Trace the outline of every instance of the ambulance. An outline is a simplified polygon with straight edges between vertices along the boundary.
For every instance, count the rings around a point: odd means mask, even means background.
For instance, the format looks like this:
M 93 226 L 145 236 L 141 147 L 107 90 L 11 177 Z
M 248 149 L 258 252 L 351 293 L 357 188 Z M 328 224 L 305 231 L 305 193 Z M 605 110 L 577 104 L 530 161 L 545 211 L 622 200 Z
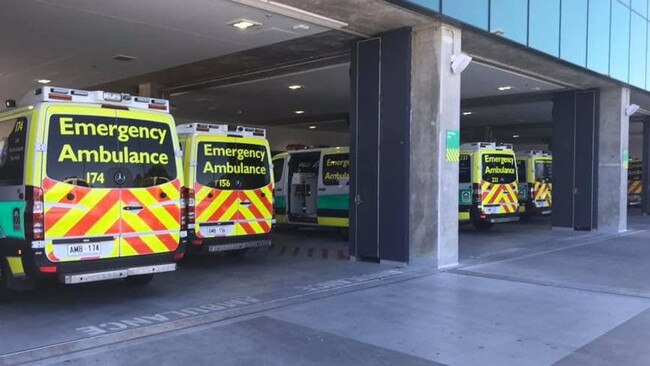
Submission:
M 641 205 L 642 199 L 643 185 L 642 181 L 643 163 L 640 159 L 630 159 L 628 166 L 628 205 L 633 206 L 637 206 Z
M 183 154 L 186 183 L 188 237 L 190 253 L 207 253 L 226 252 L 237 257 L 243 255 L 251 248 L 267 246 L 271 245 L 271 233 L 273 222 L 273 168 L 271 164 L 270 150 L 264 129 L 218 124 L 191 123 L 177 126 Z
M 273 157 L 275 189 L 274 193 L 277 224 L 307 225 L 339 228 L 345 231 L 349 228 L 349 188 L 350 176 L 349 172 L 350 158 L 349 147 L 330 147 L 324 148 L 301 149 L 284 152 Z
M 516 153 L 517 161 L 519 184 L 519 212 L 523 218 L 528 218 L 537 215 L 547 215 L 551 214 L 552 204 L 552 156 L 550 152 L 546 151 L 533 150 Z
M 39 279 L 55 278 L 66 284 L 126 278 L 127 282 L 143 285 L 149 282 L 154 274 L 173 271 L 184 254 L 184 242 L 182 226 L 181 188 L 183 184 L 181 153 L 167 100 L 132 96 L 125 94 L 44 86 L 31 92 L 19 102 L 7 101 L 8 110 L 0 114 L 0 281 L 5 288 L 27 288 Z
M 459 222 L 464 223 L 472 223 L 478 230 L 488 230 L 496 223 L 519 221 L 518 210 L 519 206 L 517 193 L 518 189 L 516 159 L 514 152 L 510 144 L 499 144 L 491 142 L 462 143 L 460 150 L 459 175 Z

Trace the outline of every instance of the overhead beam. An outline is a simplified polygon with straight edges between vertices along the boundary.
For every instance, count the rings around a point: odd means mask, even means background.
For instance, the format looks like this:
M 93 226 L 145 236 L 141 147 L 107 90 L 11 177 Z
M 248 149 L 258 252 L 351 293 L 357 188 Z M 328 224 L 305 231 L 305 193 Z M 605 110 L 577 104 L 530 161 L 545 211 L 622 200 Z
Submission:
M 463 99 L 461 102 L 461 108 L 493 107 L 497 105 L 506 105 L 525 104 L 530 103 L 551 101 L 556 96 L 557 92 L 534 92 L 532 93 L 526 93 L 503 95 L 474 98 Z

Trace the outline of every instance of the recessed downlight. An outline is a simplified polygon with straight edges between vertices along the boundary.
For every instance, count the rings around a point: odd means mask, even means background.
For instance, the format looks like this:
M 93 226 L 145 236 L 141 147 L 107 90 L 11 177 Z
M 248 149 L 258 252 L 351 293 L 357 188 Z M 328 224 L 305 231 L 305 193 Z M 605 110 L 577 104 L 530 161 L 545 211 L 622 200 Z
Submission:
M 313 125 L 308 127 L 310 128 L 308 129 L 312 129 L 312 130 L 317 128 L 317 126 Z
M 474 113 L 470 111 L 465 111 L 467 112 L 463 112 L 462 115 L 466 116 L 471 115 Z
M 47 79 L 37 79 L 36 81 L 41 84 L 47 84 L 51 82 L 51 80 Z
M 511 86 L 502 86 L 497 88 L 499 89 L 497 90 L 501 91 L 505 91 L 513 89 L 513 87 Z
M 515 134 L 511 136 L 514 138 L 518 138 L 521 136 L 519 134 Z
M 297 115 L 301 115 L 305 113 L 305 111 L 301 110 L 297 110 L 293 112 Z
M 230 25 L 241 30 L 250 30 L 256 28 L 262 27 L 262 23 L 256 22 L 251 20 L 243 19 L 239 19 L 228 24 Z
M 291 90 L 298 90 L 304 88 L 304 86 L 302 85 L 294 84 L 287 87 Z

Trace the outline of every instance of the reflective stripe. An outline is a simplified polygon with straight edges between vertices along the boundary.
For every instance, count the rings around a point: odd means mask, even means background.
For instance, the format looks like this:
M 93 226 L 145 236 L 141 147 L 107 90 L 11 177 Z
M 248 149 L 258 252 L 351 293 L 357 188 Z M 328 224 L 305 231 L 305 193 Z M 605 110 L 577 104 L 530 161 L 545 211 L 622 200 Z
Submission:
M 25 275 L 25 274 L 21 257 L 7 257 L 7 261 L 11 272 L 14 277 L 21 277 Z

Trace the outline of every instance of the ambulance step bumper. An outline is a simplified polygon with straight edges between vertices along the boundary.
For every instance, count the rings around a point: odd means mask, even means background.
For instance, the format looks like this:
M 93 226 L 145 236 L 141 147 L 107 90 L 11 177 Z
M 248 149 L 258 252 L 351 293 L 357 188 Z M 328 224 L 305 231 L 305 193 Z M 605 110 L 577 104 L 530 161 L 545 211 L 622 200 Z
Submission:
M 209 245 L 207 250 L 210 252 L 220 252 L 236 250 L 270 246 L 272 241 L 269 239 L 267 240 L 259 240 L 249 241 L 234 243 L 227 244 Z
M 162 273 L 165 272 L 171 272 L 176 270 L 176 263 L 169 263 L 171 264 L 153 265 L 151 266 L 135 267 L 123 269 L 107 271 L 82 273 L 78 274 L 66 274 L 59 277 L 60 281 L 66 284 L 76 284 L 101 281 L 124 278 L 133 276 Z

